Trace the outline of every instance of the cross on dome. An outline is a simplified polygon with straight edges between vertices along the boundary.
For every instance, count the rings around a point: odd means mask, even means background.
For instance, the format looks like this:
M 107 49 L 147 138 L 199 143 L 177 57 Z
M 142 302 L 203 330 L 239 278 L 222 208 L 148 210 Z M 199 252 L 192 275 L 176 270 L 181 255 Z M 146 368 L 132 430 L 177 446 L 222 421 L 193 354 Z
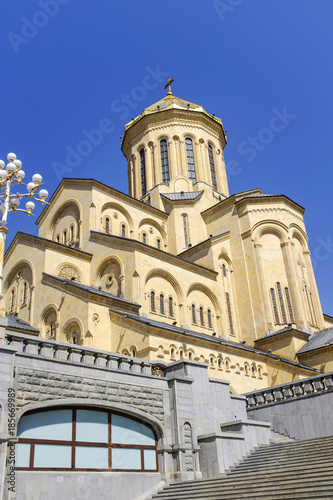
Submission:
M 168 91 L 167 95 L 173 95 L 171 89 L 171 85 L 174 81 L 174 78 L 172 78 L 169 76 L 168 75 L 168 80 L 165 86 L 164 87 L 165 90 L 168 86 Z

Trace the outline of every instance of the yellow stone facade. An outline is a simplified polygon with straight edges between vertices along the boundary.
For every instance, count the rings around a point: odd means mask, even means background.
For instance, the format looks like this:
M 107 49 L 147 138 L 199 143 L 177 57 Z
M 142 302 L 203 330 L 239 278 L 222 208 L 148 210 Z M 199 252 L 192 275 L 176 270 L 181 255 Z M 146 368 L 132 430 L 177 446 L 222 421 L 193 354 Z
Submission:
M 302 207 L 285 196 L 265 195 L 258 189 L 229 196 L 224 155 L 226 137 L 222 121 L 198 106 L 169 94 L 125 126 L 122 149 L 127 160 L 129 196 L 96 181 L 85 179 L 63 179 L 37 222 L 39 229 L 39 237 L 18 233 L 6 254 L 4 274 L 7 313 L 17 316 L 37 329 L 40 336 L 125 354 L 168 363 L 183 357 L 208 363 L 211 377 L 230 380 L 233 392 L 241 393 L 309 376 L 317 369 L 325 370 L 327 361 L 312 363 L 309 355 L 300 362 L 296 353 L 312 335 L 332 325 L 332 319 L 323 316 L 307 243 Z

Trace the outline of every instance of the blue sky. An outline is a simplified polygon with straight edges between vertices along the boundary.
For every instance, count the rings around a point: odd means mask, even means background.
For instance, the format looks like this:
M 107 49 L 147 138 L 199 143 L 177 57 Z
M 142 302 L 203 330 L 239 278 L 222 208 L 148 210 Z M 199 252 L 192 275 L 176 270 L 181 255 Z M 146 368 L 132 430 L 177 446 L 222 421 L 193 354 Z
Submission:
M 229 171 L 229 185 L 231 194 L 259 186 L 266 193 L 285 194 L 306 208 L 305 219 L 323 311 L 333 315 L 333 240 L 331 198 L 331 154 L 333 103 L 332 94 L 333 2 L 329 0 L 220 0 L 170 0 L 166 2 L 151 0 L 112 2 L 105 0 L 94 2 L 86 0 L 3 0 L 0 9 L 2 22 L 0 59 L 2 69 L 1 88 L 0 159 L 13 150 L 21 160 L 28 177 L 37 171 L 43 175 L 45 186 L 51 194 L 63 176 L 95 178 L 127 193 L 126 161 L 119 148 L 124 125 L 146 107 L 164 96 L 165 75 L 171 74 L 175 78 L 173 94 L 204 106 L 206 110 L 222 118 L 228 138 L 225 156 Z M 38 233 L 33 219 L 23 215 L 10 215 L 8 244 L 18 230 Z M 283 127 L 277 127 L 273 117 L 283 114 Z

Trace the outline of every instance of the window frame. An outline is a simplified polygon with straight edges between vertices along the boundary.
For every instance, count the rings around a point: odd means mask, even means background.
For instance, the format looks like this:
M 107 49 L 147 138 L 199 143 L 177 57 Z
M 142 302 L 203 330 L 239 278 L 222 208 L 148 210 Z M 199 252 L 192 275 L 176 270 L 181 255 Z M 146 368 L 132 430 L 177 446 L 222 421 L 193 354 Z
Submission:
M 160 155 L 161 159 L 162 175 L 162 183 L 166 185 L 168 185 L 170 181 L 169 163 L 168 152 L 168 143 L 167 139 L 164 138 L 160 140 Z
M 213 147 L 211 144 L 208 144 L 208 152 L 210 168 L 212 184 L 213 190 L 217 191 L 217 184 L 216 175 L 214 158 Z
M 143 148 L 141 148 L 139 152 L 140 159 L 140 163 L 141 183 L 141 188 L 142 196 L 145 196 L 147 193 L 146 171 L 145 154 L 145 149 Z
M 188 174 L 189 178 L 192 182 L 193 184 L 197 182 L 196 176 L 195 161 L 193 142 L 193 139 L 190 137 L 186 137 L 185 140 L 185 145 L 186 155 Z
M 30 448 L 29 467 L 14 467 L 18 471 L 65 471 L 80 472 L 84 471 L 91 472 L 101 472 L 105 471 L 110 472 L 159 472 L 158 452 L 157 448 L 158 444 L 156 433 L 152 425 L 139 418 L 132 418 L 121 412 L 115 410 L 104 408 L 99 408 L 88 406 L 70 406 L 66 405 L 47 408 L 38 409 L 27 412 L 21 418 L 27 415 L 55 410 L 72 410 L 72 439 L 67 441 L 66 440 L 23 438 L 18 438 L 18 443 L 25 443 L 30 444 Z M 124 444 L 112 443 L 112 415 L 116 415 L 124 417 L 144 425 L 148 427 L 153 433 L 155 440 L 155 445 L 146 445 Z M 76 441 L 76 432 L 77 410 L 89 410 L 107 413 L 108 424 L 108 438 L 107 443 L 103 443 L 86 441 Z M 71 446 L 71 468 L 61 467 L 33 467 L 33 463 L 36 444 L 56 445 Z M 85 446 L 99 448 L 107 448 L 108 452 L 108 468 L 100 468 L 96 469 L 90 468 L 75 468 L 75 451 L 77 447 L 83 447 Z M 141 468 L 131 469 L 118 469 L 112 468 L 112 449 L 140 449 Z M 155 450 L 156 456 L 156 469 L 144 469 L 144 450 Z

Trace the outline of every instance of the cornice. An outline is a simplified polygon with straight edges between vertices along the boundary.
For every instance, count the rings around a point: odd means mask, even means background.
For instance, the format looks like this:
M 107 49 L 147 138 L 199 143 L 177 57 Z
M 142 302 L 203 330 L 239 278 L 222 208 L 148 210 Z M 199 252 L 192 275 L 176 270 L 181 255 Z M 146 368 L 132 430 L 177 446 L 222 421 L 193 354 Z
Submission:
M 223 233 L 215 236 L 213 236 L 203 241 L 179 254 L 178 253 L 178 257 L 183 258 L 183 256 L 192 256 L 204 249 L 226 240 L 230 237 L 230 231 L 227 231 Z
M 95 231 L 90 231 L 90 240 L 106 243 L 109 248 L 111 240 L 114 246 L 133 252 L 138 251 L 156 258 L 163 262 L 167 262 L 200 275 L 206 277 L 215 281 L 218 274 L 217 272 L 186 260 L 178 256 L 177 256 L 135 240 Z
M 14 251 L 18 244 L 26 244 L 34 248 L 39 247 L 45 249 L 51 249 L 64 254 L 67 256 L 72 256 L 79 259 L 90 262 L 93 256 L 92 254 L 58 243 L 48 239 L 22 232 L 18 232 L 15 236 L 5 255 L 4 259 L 4 263 L 8 260 Z

